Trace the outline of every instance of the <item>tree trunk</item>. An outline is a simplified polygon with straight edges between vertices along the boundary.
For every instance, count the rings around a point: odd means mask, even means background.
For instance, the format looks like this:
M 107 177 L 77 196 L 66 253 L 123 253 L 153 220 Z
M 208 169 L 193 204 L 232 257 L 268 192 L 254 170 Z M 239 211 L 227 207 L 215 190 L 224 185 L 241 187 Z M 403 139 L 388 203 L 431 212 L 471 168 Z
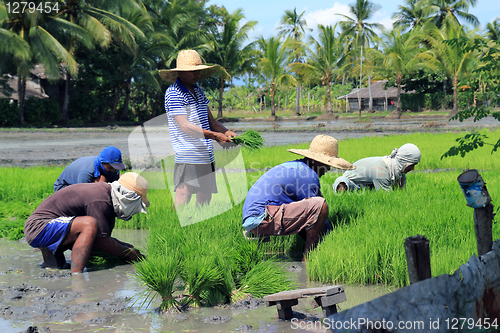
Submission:
M 299 116 L 300 114 L 300 102 L 301 88 L 301 84 L 299 84 L 297 85 L 296 94 L 296 115 Z
M 361 99 L 359 89 L 357 93 L 358 97 L 358 114 L 360 120 L 361 118 Z
M 219 79 L 219 101 L 217 118 L 219 119 L 223 117 L 223 93 L 225 80 L 221 76 Z
M 330 81 L 328 81 L 326 85 L 326 95 L 327 99 L 326 112 L 327 114 L 332 112 L 331 105 L 331 90 Z
M 19 116 L 19 123 L 22 125 L 26 124 L 25 123 L 24 113 L 25 111 L 25 100 L 26 82 L 26 78 L 21 75 L 18 75 L 18 96 Z
M 373 107 L 373 99 L 371 85 L 371 75 L 368 75 L 368 81 L 369 99 L 369 113 L 373 113 L 374 112 Z
M 275 94 L 274 92 L 270 92 L 271 96 L 271 112 L 272 112 L 271 116 L 274 117 L 275 117 Z
M 452 81 L 453 89 L 453 107 L 451 111 L 448 115 L 448 118 L 450 118 L 454 116 L 458 113 L 457 91 L 458 81 L 458 77 L 455 75 Z
M 127 120 L 128 118 L 129 104 L 130 100 L 131 88 L 131 82 L 129 79 L 126 83 L 125 88 L 125 99 L 120 118 L 122 120 Z
M 65 123 L 68 121 L 69 117 L 69 104 L 70 96 L 69 92 L 70 80 L 71 79 L 66 66 L 65 72 L 66 76 L 65 85 L 64 99 L 61 117 L 60 120 L 61 123 Z
M 114 91 L 114 98 L 111 110 L 111 114 L 110 121 L 114 121 L 115 119 L 117 107 L 120 95 L 121 88 L 120 87 L 116 87 Z
M 400 118 L 402 114 L 401 109 L 401 102 L 400 98 L 401 90 L 401 83 L 398 79 L 397 86 L 397 110 L 396 108 L 397 114 L 397 118 Z
M 152 111 L 151 118 L 153 118 L 157 116 L 159 108 L 160 105 L 162 100 L 163 100 L 163 96 L 161 94 L 157 94 L 157 96 L 156 96 Z

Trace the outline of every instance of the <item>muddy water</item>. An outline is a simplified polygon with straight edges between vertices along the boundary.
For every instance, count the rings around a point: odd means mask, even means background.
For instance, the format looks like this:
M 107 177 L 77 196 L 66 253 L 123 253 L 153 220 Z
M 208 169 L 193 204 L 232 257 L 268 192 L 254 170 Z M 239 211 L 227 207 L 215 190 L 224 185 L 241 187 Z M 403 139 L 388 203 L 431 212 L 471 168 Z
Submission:
M 29 166 L 43 164 L 66 164 L 82 156 L 98 155 L 103 148 L 110 145 L 118 147 L 124 155 L 130 157 L 133 152 L 147 155 L 147 149 L 141 149 L 143 137 L 139 127 L 119 127 L 112 129 L 65 129 L 60 132 L 36 130 L 32 131 L 25 130 L 17 131 L 0 131 L 0 165 L 15 166 Z M 478 128 L 498 128 L 500 123 L 491 117 L 487 117 L 476 123 L 468 120 L 461 123 L 457 121 L 448 121 L 442 117 L 420 117 L 408 119 L 390 120 L 375 118 L 369 122 L 358 122 L 354 119 L 330 120 L 302 120 L 258 121 L 231 123 L 225 123 L 226 127 L 235 131 L 240 132 L 250 128 L 254 129 L 271 130 L 276 127 L 282 132 L 267 131 L 262 133 L 268 146 L 310 142 L 319 132 L 314 129 L 321 129 L 322 134 L 331 135 L 338 139 L 400 133 L 407 133 L 434 130 L 423 125 L 430 121 L 435 121 L 434 125 L 441 130 L 449 130 Z M 169 149 L 168 133 L 164 124 L 160 124 L 153 136 L 148 136 L 150 146 L 159 151 L 165 151 Z M 310 130 L 303 132 L 286 132 L 287 129 L 295 129 Z M 139 128 L 139 135 L 130 135 L 137 132 Z
M 267 307 L 261 302 L 254 302 L 253 306 L 243 305 L 239 308 L 234 307 L 220 308 L 203 308 L 178 314 L 160 315 L 154 311 L 160 304 L 160 297 L 156 298 L 150 305 L 138 306 L 145 300 L 139 295 L 145 290 L 133 275 L 134 271 L 132 265 L 124 265 L 98 271 L 88 271 L 79 276 L 70 276 L 67 271 L 40 268 L 42 258 L 40 252 L 32 248 L 23 241 L 6 241 L 2 239 L 0 243 L 0 331 L 4 333 L 25 332 L 31 326 L 37 326 L 40 332 L 160 332 L 283 332 L 307 332 L 292 328 L 292 322 L 278 320 L 276 307 Z M 390 291 L 382 286 L 357 287 L 344 286 L 348 301 L 340 304 L 340 309 L 346 309 L 380 296 Z M 285 267 L 301 288 L 321 286 L 307 281 L 305 266 L 299 262 L 287 262 Z M 294 308 L 299 318 L 313 320 L 322 318 L 321 309 L 312 309 L 307 300 L 301 300 Z M 147 239 L 147 232 L 115 230 L 114 236 L 124 241 L 143 246 Z M 319 329 L 312 331 L 321 332 L 325 330 Z
M 91 331 L 108 332 L 211 332 L 301 332 L 293 328 L 291 322 L 278 322 L 276 308 L 261 305 L 254 309 L 229 307 L 224 309 L 204 308 L 176 315 L 157 315 L 154 310 L 161 304 L 159 297 L 147 306 L 139 307 L 142 299 L 138 295 L 145 290 L 133 276 L 134 269 L 129 264 L 104 270 L 87 272 L 78 277 L 70 277 L 67 271 L 43 269 L 39 266 L 42 260 L 41 254 L 23 242 L 11 242 L 0 239 L 0 332 L 26 332 L 29 326 L 37 326 L 40 332 L 87 332 Z M 129 137 L 134 128 L 119 128 L 114 130 L 66 130 L 62 132 L 38 131 L 0 131 L 0 165 L 27 166 L 41 164 L 64 164 L 81 156 L 96 155 L 107 145 L 117 146 L 126 157 L 129 152 Z M 346 137 L 356 137 L 422 130 L 422 125 L 427 119 L 384 121 L 374 120 L 370 123 L 357 123 L 353 121 L 277 122 L 255 122 L 251 124 L 225 124 L 229 128 L 237 130 L 264 128 L 278 124 L 280 129 L 303 127 L 313 129 L 320 124 L 324 134 L 332 135 L 339 139 Z M 387 288 L 377 286 L 361 287 L 344 286 L 348 301 L 340 304 L 340 309 L 346 309 L 373 299 L 389 292 Z M 281 132 L 263 132 L 268 145 L 308 142 L 318 133 L 313 131 L 289 133 Z M 306 270 L 302 263 L 290 262 L 285 267 L 302 288 L 320 286 L 316 283 L 307 282 Z M 113 235 L 120 239 L 140 246 L 146 243 L 147 234 L 117 230 Z M 321 318 L 321 309 L 312 309 L 307 300 L 301 300 L 294 308 L 302 318 Z M 486 118 L 480 126 L 490 128 L 497 128 L 499 123 Z M 435 120 L 448 128 L 457 128 L 457 124 L 448 123 L 444 120 Z M 465 128 L 478 124 L 461 124 Z

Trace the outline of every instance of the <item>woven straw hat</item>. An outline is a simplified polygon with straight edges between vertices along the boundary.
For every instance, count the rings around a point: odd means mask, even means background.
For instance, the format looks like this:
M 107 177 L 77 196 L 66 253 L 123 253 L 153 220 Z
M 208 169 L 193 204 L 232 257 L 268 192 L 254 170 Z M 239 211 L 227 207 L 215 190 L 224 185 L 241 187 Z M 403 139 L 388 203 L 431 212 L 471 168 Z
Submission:
M 160 77 L 165 80 L 171 82 L 175 82 L 178 76 L 178 71 L 200 71 L 200 75 L 199 79 L 200 81 L 205 79 L 216 73 L 220 67 L 219 65 L 213 65 L 209 66 L 203 64 L 200 56 L 197 51 L 193 50 L 184 50 L 178 53 L 177 60 L 177 67 L 173 69 L 167 70 L 160 70 L 159 73 Z
M 336 168 L 346 170 L 352 170 L 356 168 L 355 166 L 343 159 L 338 156 L 338 143 L 336 139 L 330 136 L 324 135 L 317 135 L 312 141 L 310 145 L 309 149 L 289 149 L 287 150 L 293 153 L 298 154 Z
M 134 172 L 129 172 L 122 174 L 118 181 L 121 185 L 130 190 L 133 191 L 141 196 L 142 200 L 147 207 L 149 207 L 150 203 L 147 197 L 148 188 L 148 184 L 147 180 L 138 174 Z

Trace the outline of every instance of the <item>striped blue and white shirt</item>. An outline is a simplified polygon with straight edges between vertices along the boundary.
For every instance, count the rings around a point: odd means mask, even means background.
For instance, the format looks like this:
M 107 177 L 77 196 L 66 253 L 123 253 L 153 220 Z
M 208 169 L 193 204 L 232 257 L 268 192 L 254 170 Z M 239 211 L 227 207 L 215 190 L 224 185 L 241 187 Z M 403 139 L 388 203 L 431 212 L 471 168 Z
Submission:
M 210 139 L 196 138 L 186 133 L 182 132 L 174 117 L 180 115 L 186 115 L 190 122 L 206 130 L 210 130 L 208 115 L 208 107 L 209 101 L 206 97 L 202 89 L 197 85 L 193 85 L 197 100 L 195 99 L 193 94 L 185 87 L 178 78 L 175 83 L 168 88 L 165 94 L 165 108 L 167 115 L 171 140 L 175 154 L 175 163 L 203 164 L 208 164 L 214 162 L 213 146 Z

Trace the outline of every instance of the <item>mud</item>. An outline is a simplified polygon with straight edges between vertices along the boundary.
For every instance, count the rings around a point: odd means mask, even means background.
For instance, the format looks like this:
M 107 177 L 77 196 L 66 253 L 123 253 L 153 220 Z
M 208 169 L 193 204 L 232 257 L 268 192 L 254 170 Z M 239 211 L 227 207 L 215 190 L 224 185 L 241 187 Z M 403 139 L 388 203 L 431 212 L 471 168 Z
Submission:
M 124 157 L 130 157 L 130 150 L 142 146 L 131 133 L 139 127 L 122 127 L 115 126 L 104 128 L 78 128 L 39 130 L 0 130 L 0 166 L 16 166 L 51 165 L 66 164 L 82 156 L 89 156 L 98 155 L 103 148 L 110 145 L 115 146 L 121 150 Z M 300 120 L 280 119 L 274 122 L 270 121 L 243 121 L 235 123 L 225 123 L 226 127 L 240 133 L 250 128 L 260 131 L 265 139 L 268 146 L 309 142 L 319 133 L 333 136 L 338 139 L 418 132 L 430 132 L 467 130 L 480 128 L 496 129 L 500 127 L 500 123 L 491 116 L 475 123 L 471 120 L 467 120 L 461 123 L 457 121 L 448 121 L 444 116 L 429 116 L 398 119 L 386 119 L 374 117 L 369 121 L 358 122 L 355 118 L 336 120 Z M 149 143 L 160 150 L 165 149 L 169 144 L 167 128 L 163 125 L 157 128 L 159 134 L 154 136 L 157 141 Z M 146 150 L 143 155 L 148 156 Z
M 42 258 L 40 251 L 32 248 L 23 241 L 8 241 L 0 239 L 0 320 L 0 332 L 5 333 L 34 332 L 73 332 L 80 333 L 93 331 L 106 332 L 214 332 L 289 332 L 291 328 L 291 321 L 278 321 L 276 307 L 267 307 L 262 299 L 246 299 L 232 305 L 194 309 L 189 309 L 180 313 L 159 313 L 157 309 L 162 301 L 158 296 L 151 304 L 144 304 L 142 284 L 134 277 L 134 268 L 130 265 L 122 265 L 96 271 L 88 271 L 72 277 L 67 270 L 41 268 Z M 339 304 L 341 309 L 346 309 L 390 292 L 387 288 L 374 286 L 364 287 L 356 287 L 344 286 L 349 301 Z M 284 267 L 301 288 L 321 286 L 321 284 L 308 282 L 304 264 L 300 262 L 284 262 Z M 302 321 L 312 320 L 322 317 L 321 308 L 313 309 L 305 298 L 293 309 L 297 318 Z M 112 235 L 123 241 L 132 243 L 140 248 L 144 246 L 148 236 L 146 232 L 115 230 Z M 294 329 L 293 331 L 306 332 Z
M 98 271 L 89 271 L 73 277 L 67 270 L 57 270 L 42 268 L 42 257 L 40 252 L 32 248 L 22 241 L 13 242 L 0 239 L 0 328 L 1 333 L 37 332 L 167 332 L 292 332 L 290 321 L 278 321 L 276 307 L 266 307 L 262 299 L 247 299 L 232 305 L 209 308 L 192 309 L 176 314 L 161 314 L 156 311 L 161 303 L 159 297 L 149 304 L 144 303 L 144 288 L 134 276 L 134 268 L 128 264 Z M 117 128 L 100 129 L 64 129 L 59 132 L 40 130 L 0 131 L 0 166 L 21 166 L 65 164 L 81 156 L 96 155 L 106 146 L 113 145 L 122 150 L 124 156 L 128 156 L 129 136 L 134 128 Z M 496 129 L 499 122 L 488 119 L 479 124 L 465 123 L 458 126 L 439 119 L 434 123 L 423 124 L 433 119 L 415 119 L 385 122 L 374 119 L 369 123 L 358 123 L 352 120 L 343 121 L 325 120 L 296 122 L 292 121 L 240 123 L 229 123 L 225 126 L 241 132 L 247 128 L 261 128 L 268 145 L 291 144 L 310 141 L 319 132 L 339 138 L 412 132 L 463 129 L 478 127 Z M 376 286 L 356 287 L 344 286 L 348 301 L 338 305 L 341 311 L 383 295 L 391 291 L 387 287 Z M 304 264 L 299 262 L 286 262 L 284 267 L 301 288 L 322 286 L 318 283 L 308 282 Z M 317 320 L 323 316 L 320 308 L 312 309 L 307 300 L 300 300 L 298 305 L 293 308 L 296 317 L 301 321 Z M 141 247 L 146 243 L 147 233 L 116 230 L 112 236 Z M 279 132 L 266 129 L 279 124 Z M 305 332 L 298 329 L 293 329 L 293 332 Z

